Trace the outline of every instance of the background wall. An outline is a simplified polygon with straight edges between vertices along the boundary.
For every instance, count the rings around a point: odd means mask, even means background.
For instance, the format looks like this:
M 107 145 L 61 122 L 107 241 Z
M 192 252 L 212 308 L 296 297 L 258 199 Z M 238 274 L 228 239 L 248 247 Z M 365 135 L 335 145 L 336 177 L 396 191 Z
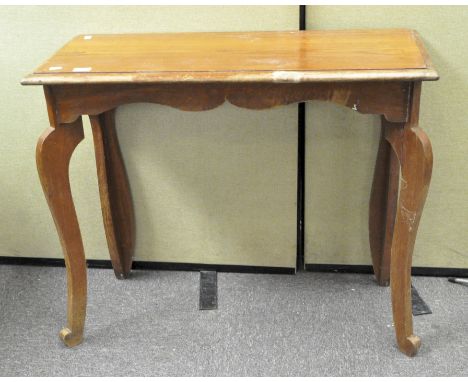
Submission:
M 380 28 L 400 27 L 416 29 L 421 35 L 440 77 L 438 82 L 427 82 L 423 85 L 420 124 L 429 136 L 433 145 L 434 163 L 432 180 L 415 247 L 413 262 L 414 266 L 455 267 L 468 268 L 468 130 L 466 125 L 468 118 L 468 51 L 465 40 L 468 34 L 468 7 L 437 6 L 307 6 L 307 29 Z M 379 117 L 363 115 L 334 105 L 312 102 L 307 106 L 306 217 L 306 262 L 311 263 L 356 264 L 371 264 L 368 240 L 368 204 L 380 130 Z
M 278 266 L 295 266 L 297 110 L 295 105 L 258 112 L 238 109 L 230 104 L 204 113 L 183 112 L 156 105 L 136 104 L 120 108 L 117 114 L 118 130 L 133 192 L 137 218 L 137 241 L 136 256 L 139 260 Z M 97 6 L 89 7 L 54 7 L 0 7 L 0 70 L 2 126 L 0 144 L 0 256 L 47 257 L 62 258 L 59 242 L 36 173 L 34 154 L 37 138 L 48 125 L 41 87 L 21 87 L 18 81 L 76 34 L 175 31 L 267 30 L 296 30 L 298 25 L 298 6 L 184 7 Z M 468 222 L 466 145 L 468 141 L 468 130 L 463 127 L 467 119 L 468 77 L 466 66 L 468 55 L 464 40 L 468 31 L 468 7 L 307 6 L 307 29 L 328 29 L 386 27 L 407 27 L 419 30 L 442 80 L 423 85 L 421 125 L 431 137 L 435 157 L 433 178 L 415 249 L 415 266 L 468 267 Z M 379 131 L 378 118 L 359 114 L 331 104 L 311 102 L 307 105 L 306 258 L 307 263 L 370 264 L 367 231 L 368 202 Z M 76 150 L 71 166 L 71 180 L 87 257 L 91 259 L 109 259 L 101 219 L 91 132 L 86 120 L 85 139 Z
M 119 108 L 117 115 L 118 132 L 127 167 L 136 210 L 137 237 L 136 260 L 294 267 L 296 254 L 296 142 L 297 138 L 296 105 L 259 112 L 238 109 L 230 104 L 204 113 L 184 112 L 157 105 L 137 104 Z M 35 147 L 37 139 L 48 123 L 43 94 L 41 87 L 21 87 L 18 82 L 76 34 L 175 31 L 272 30 L 297 30 L 299 9 L 295 6 L 257 7 L 253 6 L 229 7 L 94 6 L 90 7 L 59 6 L 55 7 L 0 7 L 0 82 L 2 86 L 0 109 L 2 117 L 0 188 L 0 256 L 62 257 L 57 235 L 41 189 L 35 167 Z M 88 259 L 109 259 L 100 209 L 91 132 L 86 118 L 85 139 L 76 150 L 71 162 L 71 183 Z

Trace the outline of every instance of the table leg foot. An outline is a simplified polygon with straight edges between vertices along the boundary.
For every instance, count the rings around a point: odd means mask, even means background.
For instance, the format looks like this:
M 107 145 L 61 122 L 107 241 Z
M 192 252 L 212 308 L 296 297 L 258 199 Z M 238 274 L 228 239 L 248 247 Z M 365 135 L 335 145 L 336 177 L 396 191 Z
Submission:
M 412 256 L 418 227 L 429 186 L 432 170 L 432 151 L 430 141 L 424 132 L 418 127 L 407 125 L 403 129 L 391 128 L 387 130 L 386 137 L 399 161 L 401 168 L 401 178 L 399 198 L 391 251 L 391 270 L 390 274 L 394 323 L 398 345 L 400 350 L 409 356 L 414 356 L 420 347 L 421 341 L 413 332 L 411 289 L 411 274 Z
M 47 129 L 39 139 L 36 152 L 37 167 L 43 190 L 53 217 L 63 250 L 66 265 L 68 293 L 67 306 L 67 318 L 68 322 L 67 329 L 60 331 L 60 336 L 67 346 L 73 346 L 82 341 L 86 312 L 87 284 L 86 263 L 80 230 L 71 193 L 69 178 L 69 164 L 73 151 L 83 138 L 83 131 L 81 117 L 76 121 L 69 124 L 59 124 L 54 128 Z
M 415 356 L 418 352 L 421 345 L 421 340 L 418 336 L 414 335 L 413 335 L 406 337 L 404 341 L 401 341 L 398 345 L 401 352 L 410 357 L 411 357 Z
M 120 280 L 124 280 L 129 278 L 131 269 L 127 269 L 129 270 L 125 273 L 120 273 L 114 269 L 114 273 L 116 278 Z
M 79 345 L 83 340 L 83 333 L 77 333 L 79 334 L 74 333 L 68 328 L 64 328 L 59 332 L 59 336 L 63 343 L 68 347 L 73 347 Z
M 134 251 L 135 239 L 135 220 L 130 188 L 115 128 L 115 112 L 111 110 L 96 116 L 90 116 L 93 134 L 101 205 L 103 219 L 109 251 L 115 274 L 118 279 L 126 279 L 129 275 L 131 269 Z

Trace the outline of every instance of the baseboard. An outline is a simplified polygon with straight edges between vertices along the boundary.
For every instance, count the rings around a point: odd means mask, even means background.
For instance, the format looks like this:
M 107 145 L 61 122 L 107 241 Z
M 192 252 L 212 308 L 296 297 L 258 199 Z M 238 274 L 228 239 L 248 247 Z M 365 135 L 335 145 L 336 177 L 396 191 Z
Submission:
M 373 268 L 369 265 L 357 265 L 335 264 L 305 264 L 305 271 L 318 272 L 325 272 L 348 273 L 364 273 L 368 274 L 373 273 Z M 468 277 L 468 269 L 464 268 L 447 268 L 425 267 L 412 267 L 412 275 L 417 276 L 451 277 Z
M 159 270 L 190 271 L 213 270 L 220 272 L 243 273 L 274 274 L 296 274 L 295 268 L 279 267 L 249 266 L 237 265 L 207 264 L 162 262 L 134 261 L 131 269 L 148 269 Z M 305 264 L 305 271 L 316 272 L 353 273 L 358 273 L 369 274 L 373 273 L 373 268 L 369 265 L 326 264 Z M 65 266 L 64 260 L 55 258 L 8 257 L 0 257 L 0 264 L 63 267 Z M 412 275 L 419 276 L 452 277 L 468 277 L 468 269 L 463 268 L 412 267 Z M 87 264 L 89 268 L 98 268 L 111 269 L 112 267 L 110 260 L 87 260 Z
M 244 273 L 275 274 L 296 274 L 295 268 L 279 267 L 250 266 L 236 265 L 208 264 L 184 263 L 158 262 L 140 261 L 133 261 L 132 269 L 172 270 L 175 271 L 190 271 L 213 270 L 219 272 Z M 63 259 L 51 258 L 11 257 L 0 257 L 0 264 L 17 265 L 45 266 L 60 267 L 64 267 L 65 263 Z M 87 266 L 90 268 L 96 268 L 113 269 L 110 260 L 87 260 Z

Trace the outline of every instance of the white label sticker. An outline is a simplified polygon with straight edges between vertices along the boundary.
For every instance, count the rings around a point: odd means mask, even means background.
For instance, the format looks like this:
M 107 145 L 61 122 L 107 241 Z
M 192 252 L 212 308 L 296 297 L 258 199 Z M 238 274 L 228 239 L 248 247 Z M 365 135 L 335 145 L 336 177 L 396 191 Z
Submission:
M 88 40 L 92 39 L 93 36 L 91 35 L 86 35 L 85 37 L 84 35 L 84 40 Z
M 92 68 L 90 67 L 76 67 L 71 71 L 76 72 L 90 72 Z
M 62 68 L 62 66 L 51 66 L 50 68 L 49 66 L 49 71 L 54 71 L 63 69 Z

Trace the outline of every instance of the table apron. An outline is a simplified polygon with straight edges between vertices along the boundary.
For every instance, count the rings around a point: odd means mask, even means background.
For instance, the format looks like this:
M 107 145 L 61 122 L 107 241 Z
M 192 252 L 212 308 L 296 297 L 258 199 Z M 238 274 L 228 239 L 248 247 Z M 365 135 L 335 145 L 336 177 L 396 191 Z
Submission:
M 54 125 L 72 123 L 81 115 L 97 115 L 125 104 L 136 103 L 154 103 L 168 106 L 186 111 L 201 111 L 213 109 L 227 101 L 236 106 L 243 108 L 260 110 L 282 105 L 315 100 L 328 101 L 347 107 L 364 114 L 382 114 L 389 122 L 407 122 L 412 83 L 407 81 L 367 81 L 363 82 L 302 83 L 246 83 L 240 84 L 218 83 L 183 83 L 135 84 L 81 84 L 44 86 L 48 103 L 50 117 Z

